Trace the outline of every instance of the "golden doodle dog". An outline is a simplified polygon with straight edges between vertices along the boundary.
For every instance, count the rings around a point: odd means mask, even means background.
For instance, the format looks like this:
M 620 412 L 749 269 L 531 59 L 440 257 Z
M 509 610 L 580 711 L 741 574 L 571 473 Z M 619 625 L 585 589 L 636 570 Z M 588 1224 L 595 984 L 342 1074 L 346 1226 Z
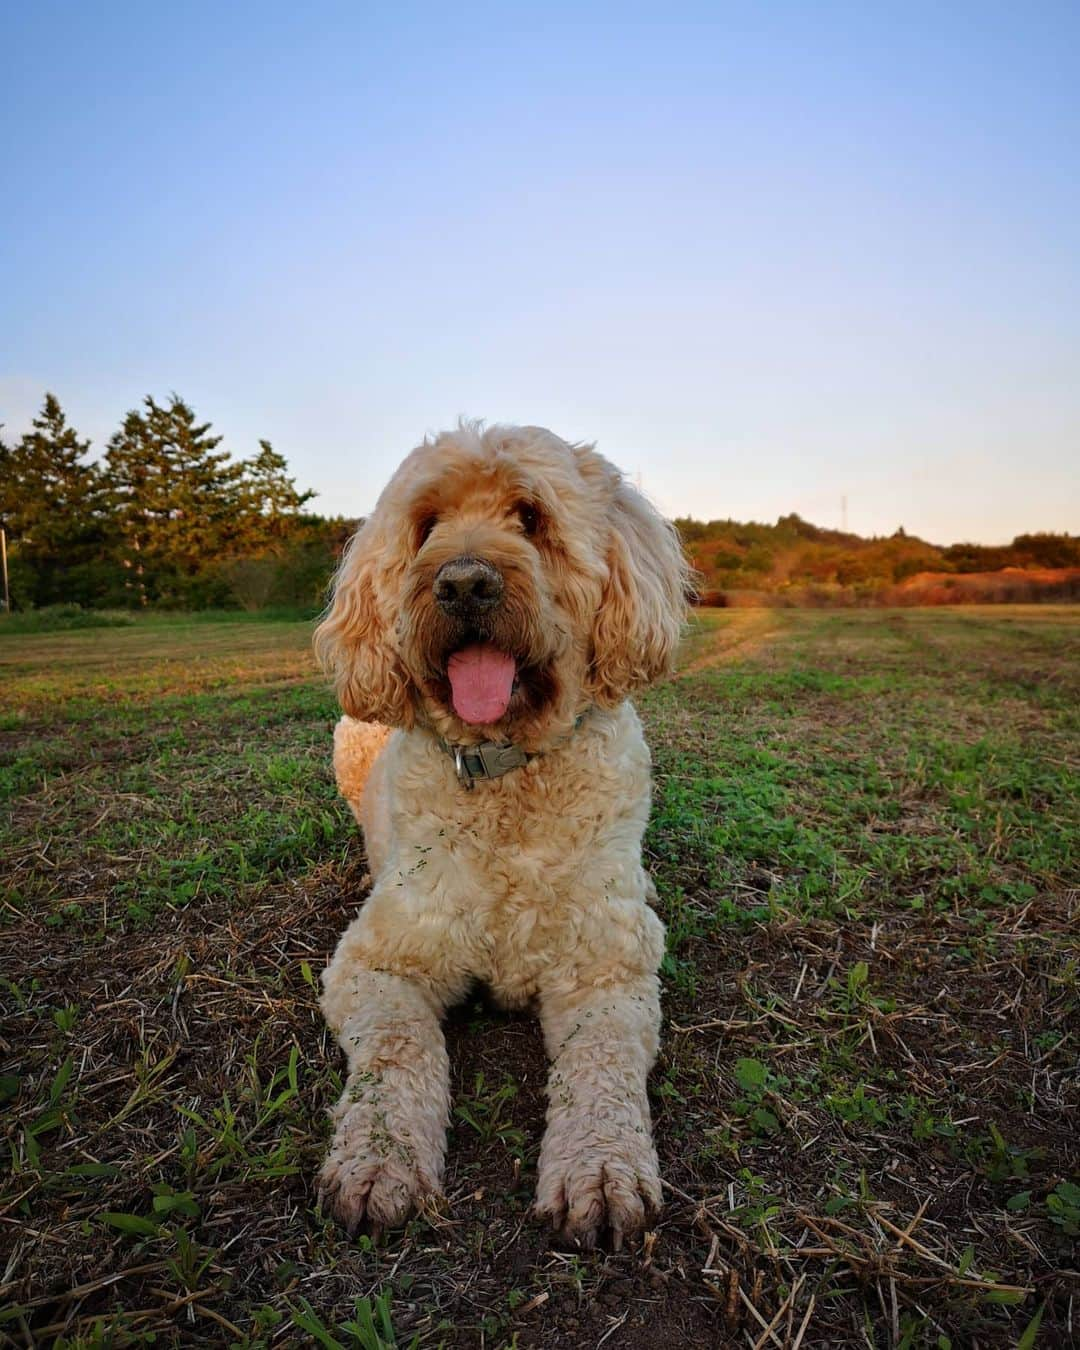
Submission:
M 345 551 L 315 642 L 345 712 L 333 737 L 336 778 L 363 829 L 373 880 L 372 893 L 341 939 L 323 979 L 322 1007 L 348 1058 L 347 1088 L 335 1110 L 336 1132 L 321 1178 L 323 1205 L 350 1229 L 395 1225 L 440 1189 L 450 1108 L 449 1073 L 440 1015 L 480 980 L 505 1007 L 537 1006 L 550 1059 L 547 1124 L 539 1160 L 536 1209 L 565 1239 L 591 1247 L 605 1233 L 616 1247 L 651 1221 L 662 1201 L 645 1081 L 657 1051 L 663 925 L 648 903 L 653 891 L 640 857 L 650 798 L 650 756 L 628 695 L 669 672 L 684 615 L 687 570 L 676 533 L 604 457 L 540 428 L 462 424 L 410 453 Z

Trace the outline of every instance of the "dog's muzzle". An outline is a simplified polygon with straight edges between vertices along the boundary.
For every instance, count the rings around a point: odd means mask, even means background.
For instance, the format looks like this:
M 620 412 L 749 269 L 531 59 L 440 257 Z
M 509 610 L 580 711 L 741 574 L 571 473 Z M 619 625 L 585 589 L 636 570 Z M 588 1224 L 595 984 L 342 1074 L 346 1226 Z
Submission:
M 502 599 L 504 588 L 503 576 L 495 567 L 484 560 L 467 556 L 463 556 L 444 563 L 436 574 L 433 589 L 435 599 L 440 609 L 449 616 L 460 619 L 468 619 L 480 616 L 494 609 Z

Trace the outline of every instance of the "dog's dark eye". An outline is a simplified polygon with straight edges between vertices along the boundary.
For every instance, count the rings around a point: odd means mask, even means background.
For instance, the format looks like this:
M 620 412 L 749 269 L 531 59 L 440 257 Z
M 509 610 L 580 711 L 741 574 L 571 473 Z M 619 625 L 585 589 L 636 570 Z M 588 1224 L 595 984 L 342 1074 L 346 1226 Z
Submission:
M 531 537 L 536 534 L 540 526 L 540 514 L 536 507 L 526 502 L 522 502 L 517 505 L 516 510 L 526 536 Z
M 417 548 L 422 547 L 429 537 L 439 521 L 435 514 L 430 514 L 421 518 L 418 524 L 417 531 Z

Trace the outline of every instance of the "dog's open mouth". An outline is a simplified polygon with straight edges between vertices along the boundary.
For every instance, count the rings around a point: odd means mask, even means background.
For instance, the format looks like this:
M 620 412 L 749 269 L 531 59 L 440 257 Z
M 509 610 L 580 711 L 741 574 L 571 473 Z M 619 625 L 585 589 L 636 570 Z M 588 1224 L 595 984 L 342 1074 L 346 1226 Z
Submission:
M 461 720 L 470 725 L 483 725 L 495 723 L 505 715 L 513 695 L 517 673 L 517 663 L 514 657 L 504 652 L 489 642 L 474 642 L 455 651 L 448 660 L 447 669 L 454 711 Z

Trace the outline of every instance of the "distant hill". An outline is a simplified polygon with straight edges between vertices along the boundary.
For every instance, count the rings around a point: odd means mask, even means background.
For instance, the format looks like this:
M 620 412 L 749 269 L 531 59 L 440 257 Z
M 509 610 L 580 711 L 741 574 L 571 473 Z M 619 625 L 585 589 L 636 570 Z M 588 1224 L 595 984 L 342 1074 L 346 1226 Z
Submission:
M 995 571 L 955 573 L 941 572 L 919 572 L 898 585 L 884 590 L 879 597 L 882 603 L 901 605 L 926 605 L 980 603 L 1024 603 L 1080 600 L 1080 567 L 1071 568 L 1005 567 Z
M 780 517 L 774 525 L 718 520 L 703 523 L 687 517 L 674 521 L 698 573 L 698 590 L 702 603 L 725 605 L 767 604 L 956 603 L 1001 600 L 1080 600 L 1080 536 L 1043 533 L 1017 536 L 1009 546 L 991 546 L 963 543 L 942 547 L 897 530 L 892 536 L 867 538 L 814 525 L 794 513 Z

